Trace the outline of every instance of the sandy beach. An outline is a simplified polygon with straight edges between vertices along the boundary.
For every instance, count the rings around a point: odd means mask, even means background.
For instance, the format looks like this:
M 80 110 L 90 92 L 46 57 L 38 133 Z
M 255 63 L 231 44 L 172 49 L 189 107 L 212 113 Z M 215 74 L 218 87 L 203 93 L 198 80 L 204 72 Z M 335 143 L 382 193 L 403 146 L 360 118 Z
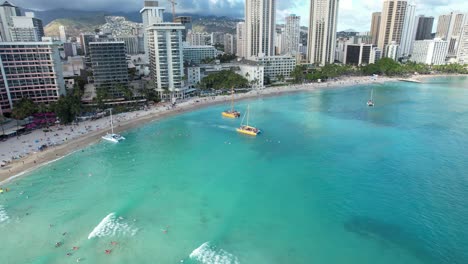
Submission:
M 0 186 L 42 165 L 61 158 L 73 152 L 81 149 L 100 140 L 109 130 L 110 124 L 110 119 L 106 117 L 97 120 L 81 122 L 77 125 L 51 127 L 52 132 L 45 133 L 41 130 L 36 130 L 29 134 L 16 138 L 12 138 L 0 143 L 0 161 L 7 161 L 7 165 L 0 169 Z M 158 104 L 150 109 L 114 115 L 114 122 L 115 130 L 119 132 L 133 128 L 145 123 L 207 106 L 224 103 L 230 100 L 231 96 L 218 96 L 214 97 L 195 97 L 179 103 L 172 109 L 166 104 Z M 271 96 L 294 92 L 309 91 L 320 89 L 342 88 L 348 86 L 396 81 L 396 78 L 380 77 L 376 80 L 367 77 L 352 77 L 324 83 L 315 83 L 277 87 L 272 87 L 235 95 L 235 100 L 240 100 L 258 97 Z M 38 148 L 43 145 L 49 145 L 47 149 L 39 152 Z M 433 74 L 429 77 L 438 77 Z

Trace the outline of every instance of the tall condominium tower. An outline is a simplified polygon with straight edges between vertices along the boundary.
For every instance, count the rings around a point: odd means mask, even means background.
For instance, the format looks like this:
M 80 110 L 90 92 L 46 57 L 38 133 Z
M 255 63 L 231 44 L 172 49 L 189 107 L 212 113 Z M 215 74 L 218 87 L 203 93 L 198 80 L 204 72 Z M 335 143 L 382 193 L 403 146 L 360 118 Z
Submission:
M 415 40 L 420 40 L 431 39 L 432 37 L 432 30 L 434 21 L 434 17 L 426 17 L 422 15 L 423 16 L 418 16 L 417 21 L 417 25 L 416 36 Z
M 412 4 L 408 4 L 406 8 L 406 12 L 403 27 L 401 39 L 400 43 L 399 56 L 401 57 L 405 57 L 410 55 L 412 50 L 413 44 L 415 40 L 416 34 L 416 27 L 417 27 L 415 14 L 416 6 L 417 5 Z
M 144 1 L 144 7 L 139 11 L 142 16 L 143 28 L 145 31 L 147 27 L 152 25 L 153 24 L 158 23 L 162 23 L 163 21 L 163 14 L 165 9 L 164 7 L 160 7 L 158 1 L 151 0 L 148 0 Z M 144 44 L 145 56 L 148 61 L 149 58 L 148 41 L 146 31 L 144 33 Z
M 371 28 L 370 32 L 372 39 L 372 43 L 373 45 L 377 45 L 378 40 L 379 36 L 380 25 L 381 21 L 381 17 L 382 13 L 380 12 L 375 12 L 373 13 L 372 14 Z
M 286 19 L 284 34 L 283 36 L 284 40 L 283 52 L 288 53 L 294 55 L 298 53 L 299 52 L 300 30 L 300 16 L 297 16 L 294 14 L 291 15 L 286 17 L 285 21 Z
M 246 44 L 246 58 L 252 58 L 264 55 L 265 56 L 271 56 L 275 55 L 275 44 L 274 39 L 276 23 L 276 0 L 246 0 L 245 9 Z
M 451 57 L 456 56 L 458 49 L 463 27 L 467 18 L 467 14 L 458 12 L 451 12 L 450 14 L 444 15 L 439 16 L 436 34 L 436 38 L 440 38 L 449 42 L 448 56 Z
M 382 16 L 380 26 L 378 44 L 379 49 L 383 50 L 387 50 L 385 47 L 393 41 L 400 45 L 401 39 L 403 29 L 406 12 L 407 4 L 407 0 L 385 0 L 383 4 Z
M 9 28 L 14 26 L 12 17 L 19 16 L 21 16 L 21 13 L 20 8 L 15 6 L 7 1 L 4 2 L 4 3 L 0 5 L 0 33 L 1 41 L 12 41 L 12 40 Z
M 124 41 L 118 41 L 112 42 L 89 42 L 89 53 L 92 66 L 94 82 L 96 89 L 102 89 L 108 92 L 111 96 L 115 98 L 123 96 L 123 93 L 119 86 L 128 87 L 129 80 L 128 69 L 126 58 L 126 47 Z
M 59 35 L 60 41 L 65 43 L 66 41 L 67 43 L 67 39 L 65 26 L 61 25 L 59 27 Z
M 156 90 L 162 98 L 169 92 L 173 93 L 178 91 L 183 88 L 183 79 L 184 75 L 183 66 L 183 52 L 182 37 L 184 26 L 179 23 L 156 23 L 147 28 L 149 55 L 149 59 L 152 82 L 154 83 Z
M 26 16 L 16 16 L 12 17 L 13 23 L 13 27 L 10 27 L 10 35 L 12 41 L 26 42 L 31 41 L 33 42 L 42 41 L 42 37 L 44 36 L 44 30 L 42 20 L 34 17 L 34 13 L 30 12 L 26 12 Z
M 236 27 L 237 47 L 237 51 L 236 55 L 241 58 L 246 56 L 246 40 L 245 23 L 243 22 L 239 22 Z
M 309 63 L 313 63 L 321 65 L 334 62 L 336 41 L 336 34 L 338 10 L 339 0 L 311 0 L 310 11 L 309 31 L 308 48 L 308 54 L 307 54 Z
M 61 60 L 59 52 L 59 47 L 51 42 L 0 42 L 0 65 L 1 69 L 0 80 L 0 112 L 11 112 L 15 103 L 23 98 L 27 97 L 37 103 L 48 103 L 56 101 L 60 96 L 65 94 L 65 83 L 63 77 Z

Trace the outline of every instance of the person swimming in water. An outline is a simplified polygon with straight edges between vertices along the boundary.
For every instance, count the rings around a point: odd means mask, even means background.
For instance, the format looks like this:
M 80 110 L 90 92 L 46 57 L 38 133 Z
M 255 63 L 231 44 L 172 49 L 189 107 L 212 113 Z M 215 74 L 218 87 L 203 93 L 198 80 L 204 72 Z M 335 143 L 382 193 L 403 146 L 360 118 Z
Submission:
M 112 250 L 108 249 L 106 249 L 105 252 L 105 254 L 109 255 L 110 253 L 111 255 Z
M 62 242 L 56 242 L 55 245 L 56 248 L 60 247 L 62 244 Z

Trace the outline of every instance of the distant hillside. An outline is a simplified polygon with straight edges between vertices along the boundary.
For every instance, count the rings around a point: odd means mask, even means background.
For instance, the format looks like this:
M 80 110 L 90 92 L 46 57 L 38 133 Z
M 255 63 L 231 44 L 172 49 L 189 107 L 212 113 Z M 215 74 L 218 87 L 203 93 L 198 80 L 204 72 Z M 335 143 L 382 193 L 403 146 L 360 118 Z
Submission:
M 57 19 L 53 21 L 46 25 L 44 29 L 46 36 L 59 36 L 59 26 L 63 25 L 66 29 L 67 35 L 72 36 L 77 36 L 83 32 L 92 32 L 101 25 L 105 23 L 105 15 L 100 15 L 92 17 L 75 18 L 63 19 Z
M 107 12 L 87 11 L 60 9 L 55 10 L 43 11 L 34 11 L 37 17 L 43 20 L 45 27 L 45 32 L 47 36 L 59 36 L 59 26 L 62 25 L 66 27 L 68 36 L 77 36 L 83 32 L 94 32 L 95 29 L 98 28 L 105 23 L 105 16 L 121 16 L 125 17 L 130 21 L 141 23 L 141 17 L 139 12 L 130 12 L 126 13 L 118 12 Z M 182 16 L 192 16 L 193 26 L 193 31 L 218 32 L 235 33 L 236 23 L 240 20 L 227 17 L 205 16 L 186 14 L 178 14 Z M 171 21 L 173 15 L 169 13 L 164 13 L 164 17 L 165 21 Z

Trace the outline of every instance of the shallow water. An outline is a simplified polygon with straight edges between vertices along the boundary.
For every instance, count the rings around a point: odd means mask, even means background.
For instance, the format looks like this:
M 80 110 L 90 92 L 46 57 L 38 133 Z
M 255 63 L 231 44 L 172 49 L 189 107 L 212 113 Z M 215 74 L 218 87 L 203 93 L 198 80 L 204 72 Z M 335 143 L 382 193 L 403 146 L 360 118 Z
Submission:
M 236 107 L 243 111 L 251 104 L 251 122 L 265 132 L 256 138 L 238 135 L 235 130 L 240 120 L 221 119 L 220 113 L 226 106 L 215 106 L 152 123 L 122 134 L 128 139 L 120 144 L 101 142 L 43 167 L 8 185 L 11 191 L 0 196 L 0 255 L 3 263 L 75 263 L 78 257 L 85 263 L 285 263 L 384 264 L 403 263 L 419 264 L 468 264 L 468 207 L 465 202 L 468 195 L 468 100 L 467 77 L 434 79 L 425 84 L 392 83 L 288 95 L 241 102 Z M 376 106 L 369 109 L 365 104 L 373 87 Z M 113 251 L 108 255 L 104 253 L 107 248 Z

